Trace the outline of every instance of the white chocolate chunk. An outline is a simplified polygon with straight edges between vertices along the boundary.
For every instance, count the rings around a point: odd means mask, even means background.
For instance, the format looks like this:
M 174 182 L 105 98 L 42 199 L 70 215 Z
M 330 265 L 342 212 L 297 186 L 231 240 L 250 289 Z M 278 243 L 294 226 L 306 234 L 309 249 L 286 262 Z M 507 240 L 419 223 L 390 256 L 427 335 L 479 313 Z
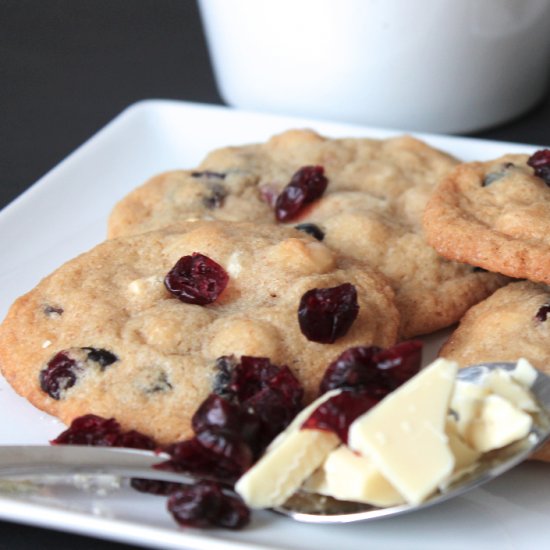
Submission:
M 531 393 L 522 385 L 516 382 L 510 371 L 500 369 L 489 372 L 483 379 L 482 383 L 484 387 L 494 394 L 502 397 L 520 409 L 530 412 L 537 412 L 539 408 Z
M 338 394 L 341 390 L 334 390 L 323 395 L 300 413 L 287 428 L 272 442 L 267 451 L 256 464 L 243 475 L 235 485 L 235 490 L 250 508 L 267 508 L 283 504 L 324 461 L 329 453 L 340 443 L 339 437 L 334 433 L 320 430 L 300 429 L 303 423 L 320 404 L 332 396 Z
M 166 297 L 167 293 L 162 276 L 153 275 L 152 276 L 136 279 L 130 282 L 127 287 L 128 293 L 128 297 L 132 302 L 146 306 L 154 303 Z
M 468 469 L 480 458 L 481 453 L 468 445 L 460 435 L 457 428 L 455 420 L 451 417 L 449 417 L 446 426 L 446 432 L 449 442 L 449 446 L 455 458 L 455 462 L 454 473 L 460 472 L 461 470 Z
M 489 393 L 485 387 L 461 380 L 456 380 L 451 400 L 450 408 L 456 416 L 456 428 L 458 432 L 463 438 L 467 438 L 467 432 L 472 421 L 478 415 L 482 405 L 483 400 Z
M 368 458 L 352 452 L 348 447 L 342 445 L 329 454 L 321 468 L 314 473 L 304 484 L 304 489 L 309 491 L 343 500 L 366 503 L 381 507 L 386 507 L 401 504 L 405 501 L 398 491 L 384 477 L 379 470 Z
M 453 472 L 455 460 L 449 446 L 445 430 L 446 419 L 458 365 L 444 359 L 438 359 L 351 424 L 348 437 L 350 448 L 369 458 L 382 474 L 404 497 L 411 504 L 419 503 L 436 490 L 439 484 Z M 409 429 L 403 429 L 403 421 L 409 422 Z M 382 439 L 378 434 L 383 434 Z
M 237 278 L 242 269 L 242 265 L 240 259 L 242 252 L 236 251 L 231 254 L 227 263 L 226 270 L 231 278 Z
M 481 457 L 481 453 L 471 448 L 463 439 L 459 433 L 455 417 L 449 416 L 447 420 L 446 429 L 446 433 L 449 440 L 449 446 L 455 459 L 455 464 L 454 469 L 451 475 L 439 484 L 439 488 L 444 490 L 452 483 L 463 476 L 467 474 L 476 468 L 478 459 Z
M 516 407 L 504 398 L 498 395 L 492 394 L 484 398 L 483 405 L 477 418 L 473 420 L 468 431 L 467 443 L 476 450 L 484 452 L 503 447 L 526 436 L 532 427 L 533 420 L 531 416 Z
M 535 368 L 529 363 L 529 361 L 521 357 L 517 362 L 515 368 L 511 373 L 512 378 L 519 384 L 526 388 L 530 388 L 534 383 L 537 377 L 537 372 Z

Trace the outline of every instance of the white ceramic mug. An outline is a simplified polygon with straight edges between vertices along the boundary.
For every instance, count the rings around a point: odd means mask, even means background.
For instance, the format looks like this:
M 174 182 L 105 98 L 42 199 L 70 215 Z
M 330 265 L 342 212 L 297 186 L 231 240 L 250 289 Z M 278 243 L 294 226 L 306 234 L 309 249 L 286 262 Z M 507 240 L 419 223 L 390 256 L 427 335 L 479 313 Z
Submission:
M 526 111 L 544 96 L 550 73 L 550 0 L 198 0 L 220 94 L 229 105 L 250 109 L 352 122 L 408 130 L 439 132 L 469 132 L 501 123 Z

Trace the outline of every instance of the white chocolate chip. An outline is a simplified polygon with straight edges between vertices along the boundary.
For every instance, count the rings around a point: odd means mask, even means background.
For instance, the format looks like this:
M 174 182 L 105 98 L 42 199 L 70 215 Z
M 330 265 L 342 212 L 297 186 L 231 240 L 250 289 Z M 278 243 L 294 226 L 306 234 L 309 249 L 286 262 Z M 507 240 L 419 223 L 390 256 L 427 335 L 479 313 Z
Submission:
M 129 283 L 128 288 L 131 293 L 139 296 L 145 293 L 149 293 L 157 289 L 159 285 L 163 285 L 163 281 L 162 278 L 156 275 L 154 275 L 149 277 L 137 279 L 134 280 Z
M 240 261 L 242 254 L 240 251 L 236 251 L 231 254 L 227 264 L 226 270 L 230 277 L 237 278 L 240 273 L 242 269 L 242 265 Z

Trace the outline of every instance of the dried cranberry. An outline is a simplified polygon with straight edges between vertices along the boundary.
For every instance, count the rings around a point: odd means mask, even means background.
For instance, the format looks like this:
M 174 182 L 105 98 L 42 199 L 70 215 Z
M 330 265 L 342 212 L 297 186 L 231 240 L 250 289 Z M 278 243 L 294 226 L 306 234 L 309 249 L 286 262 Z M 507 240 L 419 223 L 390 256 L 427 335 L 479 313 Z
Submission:
M 259 420 L 258 436 L 254 439 L 249 438 L 243 430 L 241 436 L 251 444 L 255 453 L 259 452 L 282 430 L 286 427 L 301 408 L 303 396 L 303 388 L 287 366 L 275 366 L 266 358 L 243 356 L 239 364 L 233 357 L 222 357 L 218 359 L 217 364 L 219 372 L 214 385 L 214 391 L 221 396 L 240 406 L 242 410 L 252 415 Z M 250 422 L 248 429 L 252 429 L 253 425 L 250 421 L 241 420 L 244 428 Z
M 202 446 L 216 455 L 220 461 L 222 460 L 233 466 L 229 467 L 236 472 L 242 474 L 252 465 L 253 459 L 252 452 L 250 448 L 237 433 L 233 433 L 218 429 L 212 428 L 210 429 L 205 429 L 197 433 L 196 437 Z
M 226 197 L 228 193 L 226 189 L 223 185 L 219 184 L 210 184 L 208 191 L 208 195 L 204 196 L 202 200 L 202 204 L 208 209 L 212 209 L 219 208 L 223 205 Z
M 216 172 L 214 171 L 207 170 L 203 171 L 194 171 L 190 174 L 194 178 L 203 178 L 225 179 L 226 175 L 225 173 Z
M 320 384 L 320 393 L 339 388 L 350 389 L 363 393 L 374 399 L 381 399 L 420 371 L 422 343 L 418 341 L 406 341 L 387 349 L 382 349 L 376 346 L 351 348 L 342 353 L 338 358 L 329 365 Z
M 306 205 L 321 197 L 325 191 L 328 184 L 328 180 L 324 175 L 324 168 L 320 166 L 305 166 L 298 170 L 292 177 L 290 182 L 277 197 L 275 204 L 275 216 L 278 221 L 288 221 L 296 217 Z
M 233 370 L 233 377 L 227 390 L 235 395 L 239 402 L 243 402 L 265 388 L 271 386 L 270 379 L 280 372 L 280 367 L 272 364 L 268 358 L 258 357 L 242 356 L 240 363 L 235 366 Z
M 88 347 L 82 348 L 73 348 L 60 351 L 48 362 L 45 368 L 40 371 L 39 378 L 41 389 L 53 398 L 57 400 L 62 399 L 64 391 L 74 386 L 77 381 L 79 374 L 89 365 L 89 361 L 97 363 L 102 371 L 109 365 L 118 360 L 116 356 L 107 350 Z
M 180 488 L 171 495 L 168 501 L 167 506 L 177 523 L 183 526 L 196 527 L 203 527 L 215 526 L 233 529 L 243 528 L 249 521 L 250 513 L 248 509 L 236 494 L 225 491 L 216 483 L 203 481 L 196 484 Z
M 69 428 L 63 432 L 55 439 L 49 443 L 56 445 L 60 444 L 98 446 L 121 447 L 126 447 L 139 449 L 152 450 L 156 448 L 156 444 L 153 439 L 137 431 L 133 430 L 127 432 L 123 432 L 119 423 L 113 418 L 105 418 L 92 414 L 88 414 L 77 418 L 73 420 Z
M 98 349 L 90 347 L 83 347 L 84 350 L 88 351 L 88 359 L 97 363 L 101 366 L 102 370 L 106 367 L 117 361 L 118 357 L 114 354 L 104 349 Z
M 536 319 L 540 322 L 545 322 L 547 319 L 547 317 L 550 312 L 550 303 L 549 303 L 542 305 L 537 312 L 535 316 Z
M 325 235 L 323 231 L 316 225 L 312 223 L 304 223 L 294 226 L 298 230 L 304 232 L 312 236 L 319 241 L 323 241 Z
M 54 399 L 58 400 L 62 398 L 62 393 L 73 386 L 76 382 L 79 373 L 83 368 L 83 364 L 75 359 L 70 357 L 67 351 L 60 351 L 48 362 L 46 367 L 40 371 L 39 379 L 41 389 Z
M 347 333 L 357 316 L 359 308 L 355 286 L 349 283 L 345 283 L 336 287 L 309 290 L 302 296 L 298 310 L 298 320 L 301 331 L 308 340 L 320 343 L 332 343 Z
M 250 444 L 254 442 L 260 428 L 260 422 L 259 418 L 239 405 L 229 401 L 216 394 L 210 394 L 202 403 L 192 417 L 192 426 L 195 433 L 197 434 L 205 430 L 215 429 L 221 431 L 241 437 L 244 441 Z
M 302 425 L 302 429 L 315 429 L 335 432 L 345 444 L 347 443 L 349 427 L 353 421 L 378 403 L 379 400 L 363 393 L 359 393 L 350 391 L 343 391 L 343 392 L 330 398 L 321 404 Z
M 148 386 L 144 391 L 145 393 L 150 394 L 154 393 L 167 392 L 173 389 L 173 386 L 169 380 L 167 375 L 165 371 L 160 371 L 157 379 Z
M 536 176 L 541 178 L 550 187 L 550 149 L 543 149 L 536 152 L 528 159 L 527 164 L 534 169 L 534 172 Z
M 174 443 L 163 450 L 170 455 L 170 459 L 154 466 L 157 469 L 178 472 L 186 472 L 201 477 L 214 478 L 227 483 L 232 483 L 238 479 L 249 465 L 245 467 L 245 453 L 240 446 L 235 445 L 231 450 L 227 440 L 219 441 L 219 448 L 225 452 L 226 456 L 215 453 L 216 443 L 209 434 L 202 437 L 205 443 L 209 444 L 210 448 L 203 446 L 197 435 L 193 438 Z
M 182 488 L 184 485 L 180 483 L 156 480 L 137 478 L 131 478 L 130 483 L 131 487 L 139 492 L 151 494 L 159 496 L 166 496 L 171 494 L 178 489 Z
M 171 293 L 185 303 L 204 305 L 214 302 L 224 290 L 228 282 L 229 277 L 225 270 L 218 264 L 206 256 L 199 253 L 193 253 L 192 255 L 182 257 L 165 277 L 165 286 Z
M 214 386 L 215 393 L 236 400 L 241 403 L 265 388 L 274 388 L 284 383 L 293 387 L 299 386 L 298 381 L 286 366 L 280 367 L 272 364 L 268 358 L 246 356 L 242 356 L 239 363 L 233 356 L 224 356 L 217 359 L 216 365 L 218 372 Z M 276 378 L 283 370 L 289 378 L 280 379 Z
M 89 414 L 77 418 L 73 420 L 69 428 L 63 432 L 55 439 L 51 443 L 55 445 L 60 444 L 85 445 L 94 446 L 115 446 L 120 432 L 120 424 L 113 418 L 108 419 L 95 415 Z
M 497 171 L 486 174 L 482 182 L 482 187 L 486 187 L 508 175 L 510 169 L 516 166 L 513 164 L 515 163 L 507 162 L 502 164 L 499 170 Z
M 213 392 L 218 395 L 231 399 L 236 399 L 235 391 L 233 385 L 235 382 L 234 380 L 236 376 L 235 369 L 239 363 L 237 359 L 233 356 L 223 356 L 216 359 L 215 365 L 216 371 L 212 386 Z
M 274 438 L 289 425 L 300 409 L 281 392 L 270 388 L 266 388 L 244 402 L 243 406 L 259 418 L 261 427 L 257 437 L 253 445 L 253 449 L 256 454 L 261 453 Z
M 154 440 L 142 433 L 136 430 L 131 430 L 126 432 L 121 432 L 118 437 L 116 442 L 116 446 L 121 447 L 138 449 L 153 450 L 156 448 L 156 444 Z
M 43 309 L 45 315 L 49 317 L 57 317 L 62 315 L 64 311 L 63 308 L 49 305 L 45 305 Z

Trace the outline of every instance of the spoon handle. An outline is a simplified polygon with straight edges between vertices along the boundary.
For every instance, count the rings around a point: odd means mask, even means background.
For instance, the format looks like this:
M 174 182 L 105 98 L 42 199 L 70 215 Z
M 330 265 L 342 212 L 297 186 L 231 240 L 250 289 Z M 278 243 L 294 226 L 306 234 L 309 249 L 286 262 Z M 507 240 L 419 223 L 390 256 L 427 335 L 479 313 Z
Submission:
M 137 477 L 145 479 L 191 483 L 195 480 L 184 474 L 155 469 L 151 467 L 169 458 L 166 454 L 140 450 L 130 449 L 67 445 L 68 446 L 0 446 L 0 477 L 31 477 L 51 475 L 112 475 L 126 477 Z

